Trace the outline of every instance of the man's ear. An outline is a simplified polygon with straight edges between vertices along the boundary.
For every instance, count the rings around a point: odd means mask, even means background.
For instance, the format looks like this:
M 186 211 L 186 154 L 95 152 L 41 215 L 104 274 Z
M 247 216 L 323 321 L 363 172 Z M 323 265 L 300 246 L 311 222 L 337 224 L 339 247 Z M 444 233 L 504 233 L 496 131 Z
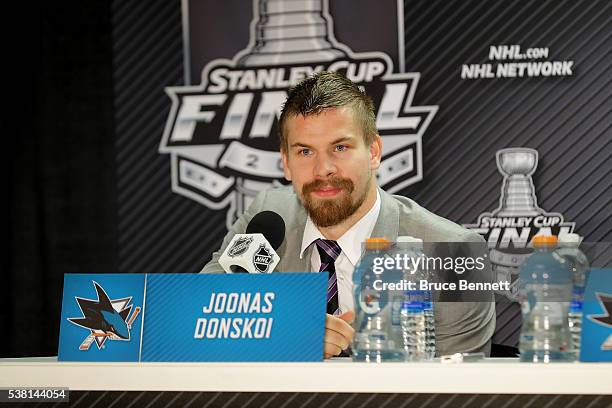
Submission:
M 281 148 L 280 151 L 285 179 L 288 181 L 292 181 L 291 172 L 288 165 L 288 158 L 287 153 L 284 148 Z
M 380 135 L 376 134 L 374 139 L 370 146 L 370 167 L 373 171 L 380 167 L 382 152 L 382 141 Z

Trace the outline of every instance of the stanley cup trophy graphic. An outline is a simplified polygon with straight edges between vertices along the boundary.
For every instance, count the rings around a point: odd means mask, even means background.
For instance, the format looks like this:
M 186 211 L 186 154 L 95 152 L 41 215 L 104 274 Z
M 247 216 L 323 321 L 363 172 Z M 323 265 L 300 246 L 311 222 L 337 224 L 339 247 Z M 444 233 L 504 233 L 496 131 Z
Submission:
M 300 64 L 305 63 L 309 64 L 329 61 L 346 57 L 346 53 L 333 45 L 330 38 L 331 24 L 327 17 L 328 13 L 327 1 L 321 0 L 297 1 L 275 0 L 260 0 L 254 4 L 254 14 L 255 18 L 251 25 L 252 38 L 248 47 L 236 55 L 237 67 L 249 67 Z M 235 183 L 235 214 L 230 217 L 234 219 L 241 215 L 248 207 L 259 191 L 268 187 L 270 183 L 237 177 Z
M 502 217 L 527 216 L 535 216 L 543 213 L 537 206 L 537 201 L 532 176 L 536 169 L 538 160 L 538 153 L 535 149 L 521 148 L 510 148 L 498 151 L 496 156 L 498 168 L 504 176 L 503 184 L 500 199 L 500 206 L 497 210 L 493 211 L 494 215 Z
M 500 197 L 500 207 L 491 213 L 497 217 L 534 217 L 545 212 L 537 206 L 537 201 L 534 184 L 531 176 L 536 171 L 538 160 L 538 150 L 527 148 L 508 148 L 497 151 L 496 157 L 498 169 L 504 177 Z M 511 290 L 500 293 L 512 300 L 518 300 L 518 291 L 520 283 L 518 279 L 520 265 L 532 251 L 527 248 L 494 248 L 490 254 L 493 271 L 499 281 L 506 281 L 511 282 Z
M 255 11 L 257 18 L 252 22 L 255 38 L 250 39 L 252 45 L 238 54 L 237 66 L 258 66 L 285 65 L 301 63 L 323 62 L 346 57 L 346 53 L 333 46 L 329 34 L 331 30 L 330 22 L 326 16 L 328 15 L 327 2 L 322 0 L 296 1 L 274 0 L 258 0 Z

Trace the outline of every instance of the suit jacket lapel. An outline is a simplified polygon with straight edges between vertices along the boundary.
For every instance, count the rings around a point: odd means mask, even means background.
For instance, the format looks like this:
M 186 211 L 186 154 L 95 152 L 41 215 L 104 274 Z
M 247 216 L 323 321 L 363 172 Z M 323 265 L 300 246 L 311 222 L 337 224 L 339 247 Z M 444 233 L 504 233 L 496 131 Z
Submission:
M 303 258 L 300 258 L 300 252 L 306 221 L 306 213 L 304 209 L 300 208 L 294 219 L 295 221 L 287 226 L 285 241 L 279 250 L 281 250 L 284 255 L 280 255 L 281 257 L 282 269 L 277 269 L 285 272 L 306 272 L 311 271 L 310 258 L 309 253 L 306 253 Z
M 371 235 L 371 237 L 383 237 L 393 242 L 397 241 L 399 225 L 399 208 L 397 203 L 391 195 L 379 188 L 378 190 L 381 198 L 381 206 L 379 215 L 376 223 Z

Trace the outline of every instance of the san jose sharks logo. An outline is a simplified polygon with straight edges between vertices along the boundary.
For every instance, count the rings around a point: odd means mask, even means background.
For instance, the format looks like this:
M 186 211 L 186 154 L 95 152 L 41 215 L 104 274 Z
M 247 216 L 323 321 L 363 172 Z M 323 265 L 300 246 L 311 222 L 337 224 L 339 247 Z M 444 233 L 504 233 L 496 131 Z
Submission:
M 597 324 L 608 328 L 612 329 L 612 294 L 596 293 L 596 296 L 604 312 L 605 313 L 599 314 L 594 314 L 588 315 L 588 319 Z M 601 346 L 601 350 L 612 350 L 612 335 L 611 333 Z
M 102 349 L 107 340 L 112 340 L 129 341 L 131 327 L 140 312 L 141 308 L 136 306 L 132 312 L 131 297 L 116 299 L 111 300 L 103 288 L 97 282 L 92 281 L 96 290 L 97 300 L 77 297 L 75 299 L 84 317 L 68 318 L 67 320 L 76 325 L 88 330 L 90 332 L 80 345 L 79 350 L 87 351 L 95 340 L 99 350 Z

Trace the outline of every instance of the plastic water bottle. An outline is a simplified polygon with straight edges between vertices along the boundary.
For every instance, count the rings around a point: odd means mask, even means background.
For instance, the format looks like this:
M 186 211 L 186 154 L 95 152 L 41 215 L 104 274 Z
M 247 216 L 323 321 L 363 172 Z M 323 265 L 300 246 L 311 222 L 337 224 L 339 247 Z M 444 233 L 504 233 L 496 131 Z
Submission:
M 559 235 L 558 249 L 555 251 L 567 261 L 572 275 L 572 281 L 573 285 L 571 302 L 569 307 L 568 320 L 575 356 L 579 357 L 580 347 L 581 329 L 583 310 L 584 293 L 587 279 L 587 275 L 589 268 L 589 262 L 587 257 L 579 248 L 581 238 L 578 234 L 572 233 Z
M 371 362 L 404 361 L 405 357 L 400 341 L 400 330 L 399 313 L 401 297 L 396 299 L 388 290 L 377 290 L 377 286 L 382 282 L 397 280 L 392 277 L 394 270 L 385 270 L 381 272 L 380 259 L 387 257 L 391 242 L 383 238 L 369 238 L 366 243 L 363 255 L 353 274 L 355 305 L 356 316 L 353 324 L 355 331 L 352 346 L 352 357 L 353 361 Z
M 414 286 L 404 291 L 404 297 L 402 302 L 401 315 L 401 327 L 403 348 L 405 353 L 406 361 L 420 361 L 425 359 L 427 339 L 426 338 L 426 323 L 424 309 L 425 295 L 424 291 L 420 290 L 418 284 L 423 277 L 421 269 L 414 267 L 415 263 L 411 262 L 407 265 L 404 265 L 403 276 L 404 274 L 404 281 L 409 282 Z M 405 257 L 417 260 L 421 253 L 419 250 L 422 246 L 422 242 L 409 237 L 398 238 L 397 251 L 403 259 Z
M 424 291 L 424 300 L 423 304 L 425 323 L 425 333 L 426 331 L 425 339 L 426 343 L 425 346 L 425 360 L 431 360 L 435 358 L 436 348 L 436 333 L 435 328 L 434 305 L 431 291 L 426 290 L 428 291 Z
M 533 243 L 535 250 L 522 264 L 520 270 L 521 287 L 520 296 L 523 321 L 519 342 L 520 356 L 521 361 L 528 362 L 537 362 L 572 361 L 574 357 L 568 321 L 568 307 L 571 296 L 571 278 L 569 269 L 566 261 L 554 251 L 557 241 L 556 236 L 534 236 Z
M 406 292 L 402 310 L 402 333 L 404 348 L 408 361 L 430 360 L 435 357 L 435 325 L 432 291 L 419 289 Z M 405 236 L 397 238 L 399 252 L 417 259 L 423 256 L 423 244 L 421 239 Z M 431 276 L 425 269 L 404 271 L 404 279 L 413 282 L 418 285 L 419 280 L 431 281 Z
M 425 318 L 423 306 L 423 292 L 418 290 L 406 291 L 405 299 L 402 305 L 401 314 L 401 320 L 403 343 L 406 361 L 420 361 L 425 359 L 426 347 L 426 335 Z

